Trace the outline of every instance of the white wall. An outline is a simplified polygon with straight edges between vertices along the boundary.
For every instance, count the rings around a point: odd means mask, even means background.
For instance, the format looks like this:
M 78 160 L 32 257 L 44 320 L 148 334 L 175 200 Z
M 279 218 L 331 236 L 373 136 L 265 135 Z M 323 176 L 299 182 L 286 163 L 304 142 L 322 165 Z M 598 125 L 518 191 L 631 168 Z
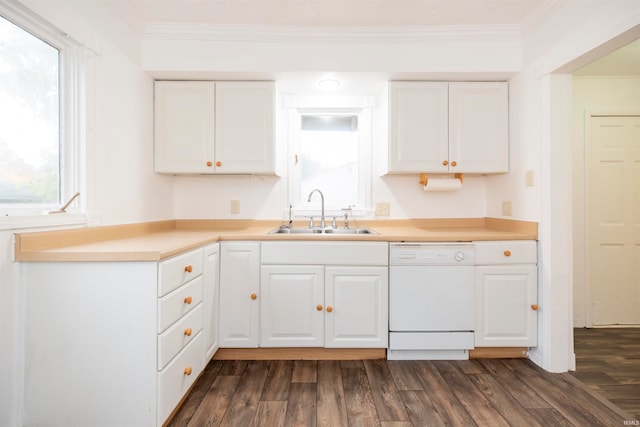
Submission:
M 540 102 L 540 92 L 538 88 L 529 84 L 530 80 L 535 80 L 534 72 L 530 67 L 525 69 L 509 81 L 510 153 L 509 173 L 487 177 L 487 207 L 486 216 L 498 218 L 502 217 L 502 201 L 512 201 L 513 218 L 530 221 L 539 221 L 541 214 L 541 184 L 540 141 L 539 128 L 541 119 Z M 530 170 L 534 181 L 532 186 L 526 186 L 525 175 Z
M 288 185 L 285 177 L 264 176 L 228 177 L 217 177 L 195 176 L 193 177 L 176 177 L 175 186 L 175 214 L 177 218 L 186 219 L 282 219 L 288 205 Z M 372 180 L 372 198 L 374 202 L 390 202 L 390 218 L 441 218 L 446 217 L 457 218 L 484 217 L 486 210 L 485 196 L 486 190 L 484 177 L 465 177 L 463 187 L 460 191 L 442 192 L 425 192 L 419 184 L 419 175 L 392 175 L 381 177 L 374 176 Z M 240 213 L 231 215 L 230 210 L 230 200 L 240 200 Z
M 538 148 L 540 195 L 540 202 L 539 263 L 540 339 L 539 346 L 531 352 L 532 359 L 550 371 L 559 372 L 575 368 L 575 357 L 573 353 L 572 316 L 573 301 L 572 185 L 572 99 L 571 95 L 572 81 L 569 75 L 583 59 L 609 41 L 640 27 L 640 3 L 632 1 L 582 1 L 570 0 L 562 3 L 552 14 L 527 31 L 524 38 L 525 69 L 516 80 L 523 93 L 531 94 L 524 101 L 532 105 L 523 114 L 531 114 L 533 118 L 521 122 L 521 127 L 516 131 L 520 138 L 529 138 Z
M 379 73 L 381 79 L 396 78 L 475 79 L 504 77 L 516 73 L 523 62 L 519 35 L 501 28 L 492 28 L 475 37 L 459 30 L 439 29 L 409 34 L 400 29 L 381 35 L 374 32 L 324 29 L 319 37 L 314 31 L 287 30 L 274 28 L 194 27 L 167 24 L 152 26 L 147 32 L 143 45 L 143 68 L 160 78 L 212 78 L 233 76 L 233 72 L 272 77 L 295 72 Z M 390 202 L 390 218 L 484 217 L 487 213 L 485 176 L 466 176 L 462 190 L 444 193 L 425 193 L 419 183 L 419 176 L 379 176 L 376 172 L 386 149 L 386 126 L 380 123 L 386 121 L 386 92 L 369 96 L 375 98 L 378 111 L 374 113 L 371 196 L 372 203 Z M 289 202 L 286 166 L 282 177 L 176 177 L 175 182 L 175 215 L 180 218 L 261 218 L 280 219 Z M 231 199 L 240 200 L 240 215 L 229 214 Z M 405 35 L 412 43 L 398 42 Z M 286 138 L 279 142 L 286 145 Z
M 587 281 L 586 270 L 585 209 L 585 137 L 584 133 L 585 125 L 585 112 L 597 112 L 605 114 L 640 114 L 640 77 L 635 76 L 601 77 L 575 76 L 573 80 L 573 131 L 572 135 L 573 147 L 573 234 L 574 269 L 573 306 L 573 319 L 575 327 L 583 327 L 588 325 L 586 305 Z
M 106 9 L 96 2 L 56 2 L 24 0 L 26 5 L 88 47 L 91 53 L 88 63 L 87 90 L 88 104 L 86 158 L 81 161 L 86 169 L 86 191 L 81 195 L 94 223 L 107 224 L 138 222 L 173 218 L 173 183 L 171 178 L 152 174 L 153 120 L 152 98 L 153 94 L 152 78 L 140 68 L 140 37 Z M 13 233 L 27 229 L 0 231 L 0 426 L 20 426 L 23 347 L 22 343 L 22 321 L 24 301 L 19 276 L 19 264 L 13 262 Z

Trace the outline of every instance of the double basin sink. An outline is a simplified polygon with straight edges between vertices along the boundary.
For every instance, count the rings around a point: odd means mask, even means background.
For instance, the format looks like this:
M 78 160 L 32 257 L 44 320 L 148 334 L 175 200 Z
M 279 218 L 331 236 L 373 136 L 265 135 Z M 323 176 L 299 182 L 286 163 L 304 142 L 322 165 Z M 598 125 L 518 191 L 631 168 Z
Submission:
M 268 234 L 305 234 L 314 235 L 318 234 L 335 235 L 377 235 L 378 233 L 371 229 L 367 228 L 294 228 L 280 227 L 269 232 Z

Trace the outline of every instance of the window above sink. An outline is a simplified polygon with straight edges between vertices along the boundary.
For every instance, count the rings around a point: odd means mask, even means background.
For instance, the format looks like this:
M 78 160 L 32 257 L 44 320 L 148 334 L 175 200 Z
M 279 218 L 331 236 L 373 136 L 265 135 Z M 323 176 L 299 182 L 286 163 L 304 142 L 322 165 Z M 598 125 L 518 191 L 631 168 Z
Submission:
M 319 199 L 307 203 L 307 196 L 312 189 L 319 188 L 326 197 L 326 212 L 335 212 L 334 216 L 343 217 L 342 209 L 351 207 L 353 212 L 357 215 L 371 208 L 371 168 L 370 164 L 371 152 L 371 108 L 364 102 L 347 102 L 338 98 L 332 103 L 316 101 L 311 97 L 304 102 L 290 107 L 287 114 L 289 131 L 289 198 L 296 215 L 314 215 L 320 211 Z

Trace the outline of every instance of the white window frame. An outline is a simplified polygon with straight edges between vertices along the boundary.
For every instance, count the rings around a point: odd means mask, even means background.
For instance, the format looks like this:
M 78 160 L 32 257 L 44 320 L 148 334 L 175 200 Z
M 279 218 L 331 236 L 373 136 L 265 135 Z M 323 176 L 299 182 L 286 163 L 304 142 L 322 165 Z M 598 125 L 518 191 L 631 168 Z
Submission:
M 85 195 L 84 169 L 82 159 L 85 153 L 86 81 L 86 65 L 87 49 L 57 28 L 17 2 L 0 2 L 0 15 L 6 19 L 59 50 L 59 75 L 60 153 L 59 157 L 60 183 L 59 203 L 26 205 L 0 204 L 0 229 L 9 229 L 79 224 L 86 224 L 86 197 L 80 197 L 66 209 L 65 214 L 48 214 L 57 210 L 77 192 Z
M 367 98 L 354 102 L 335 101 L 336 107 L 332 107 L 324 101 L 322 107 L 313 107 L 313 101 L 288 105 L 288 151 L 289 203 L 292 207 L 293 213 L 297 216 L 304 216 L 317 215 L 319 208 L 319 198 L 314 198 L 311 203 L 307 203 L 307 198 L 300 195 L 300 168 L 296 158 L 300 151 L 301 115 L 341 114 L 358 116 L 358 134 L 359 142 L 358 165 L 358 195 L 359 199 L 355 205 L 351 206 L 353 216 L 365 217 L 372 215 L 373 211 L 371 204 L 371 164 L 373 143 L 372 138 L 372 101 Z M 341 217 L 344 213 L 343 209 L 349 206 L 332 206 L 326 205 L 324 215 Z

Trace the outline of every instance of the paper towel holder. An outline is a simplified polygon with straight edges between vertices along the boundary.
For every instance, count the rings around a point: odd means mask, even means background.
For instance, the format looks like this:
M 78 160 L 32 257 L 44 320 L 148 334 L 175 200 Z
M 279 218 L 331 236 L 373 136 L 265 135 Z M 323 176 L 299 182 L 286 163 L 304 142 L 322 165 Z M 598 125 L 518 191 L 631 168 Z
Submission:
M 421 176 L 419 181 L 420 185 L 424 187 L 428 182 L 428 175 L 427 173 L 423 173 L 419 175 Z M 463 173 L 455 173 L 454 175 L 454 179 L 456 179 L 460 180 L 460 183 L 463 183 L 464 179 L 463 177 Z

